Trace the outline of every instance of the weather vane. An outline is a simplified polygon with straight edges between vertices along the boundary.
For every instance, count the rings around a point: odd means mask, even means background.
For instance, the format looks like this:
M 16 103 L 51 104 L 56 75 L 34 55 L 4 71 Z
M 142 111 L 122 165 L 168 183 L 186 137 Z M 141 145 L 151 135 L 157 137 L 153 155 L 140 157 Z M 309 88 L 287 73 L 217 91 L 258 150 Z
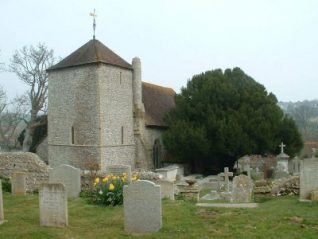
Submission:
M 96 11 L 95 13 L 95 8 L 93 13 L 92 11 L 89 15 L 93 17 L 93 33 L 94 31 L 93 39 L 95 39 L 95 35 L 96 23 L 95 19 L 97 16 Z

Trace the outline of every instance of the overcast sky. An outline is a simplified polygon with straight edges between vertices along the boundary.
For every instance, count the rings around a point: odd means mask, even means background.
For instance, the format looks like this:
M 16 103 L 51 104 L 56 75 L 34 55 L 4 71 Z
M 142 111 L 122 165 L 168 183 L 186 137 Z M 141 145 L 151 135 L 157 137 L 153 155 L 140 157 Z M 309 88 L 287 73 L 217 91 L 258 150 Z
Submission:
M 265 86 L 269 92 L 273 92 L 280 101 L 293 101 L 318 99 L 318 0 L 170 0 L 27 0 L 0 0 L 0 61 L 8 64 L 14 51 L 26 45 L 35 45 L 42 41 L 55 51 L 55 56 L 64 58 L 92 38 L 92 18 L 88 15 L 95 7 L 97 14 L 96 38 L 102 42 L 127 61 L 130 62 L 133 57 L 137 56 L 141 58 L 142 65 L 143 81 L 171 87 L 178 92 L 192 76 L 211 69 L 240 67 L 246 73 Z M 0 73 L 0 83 L 6 90 L 9 97 L 25 92 L 27 88 L 13 73 Z

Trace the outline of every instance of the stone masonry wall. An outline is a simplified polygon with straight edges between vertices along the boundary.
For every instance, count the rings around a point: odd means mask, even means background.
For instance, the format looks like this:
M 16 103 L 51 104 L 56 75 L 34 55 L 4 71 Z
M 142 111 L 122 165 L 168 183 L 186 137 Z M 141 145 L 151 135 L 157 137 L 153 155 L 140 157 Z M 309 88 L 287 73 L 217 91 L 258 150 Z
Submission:
M 127 69 L 107 65 L 103 65 L 98 69 L 100 104 L 100 122 L 101 136 L 100 140 L 101 150 L 101 170 L 105 169 L 106 165 L 113 164 L 127 164 L 134 168 L 135 166 L 135 160 L 134 156 L 135 152 L 135 148 L 133 130 L 133 102 L 132 79 L 132 71 Z
M 77 167 L 83 168 L 83 164 L 82 160 L 91 160 L 100 165 L 100 121 L 99 112 L 100 106 L 98 78 L 97 71 L 100 65 L 90 65 L 86 66 L 76 67 L 50 72 L 49 77 L 48 108 L 49 112 L 48 117 L 48 149 L 49 165 L 53 167 L 60 165 L 62 163 L 67 163 Z M 71 141 L 74 137 L 74 143 Z M 72 134 L 72 126 L 74 130 Z
M 0 175 L 6 177 L 10 178 L 12 173 L 18 171 L 27 173 L 26 184 L 27 182 L 27 192 L 31 192 L 37 189 L 40 184 L 48 181 L 49 170 L 49 166 L 44 163 L 37 155 L 33 153 L 23 152 L 16 152 L 14 153 L 0 153 Z

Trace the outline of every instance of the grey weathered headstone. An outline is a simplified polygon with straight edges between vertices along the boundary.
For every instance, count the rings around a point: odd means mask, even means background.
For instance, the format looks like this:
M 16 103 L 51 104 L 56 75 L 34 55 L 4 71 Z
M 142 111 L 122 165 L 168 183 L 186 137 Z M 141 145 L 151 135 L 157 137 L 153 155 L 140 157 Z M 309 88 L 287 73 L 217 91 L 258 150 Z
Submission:
M 301 200 L 306 199 L 310 199 L 311 192 L 318 189 L 318 159 L 316 158 L 310 158 L 302 160 L 301 164 L 300 181 L 300 198 Z
M 52 183 L 61 183 L 65 185 L 68 197 L 78 197 L 81 190 L 81 173 L 80 169 L 74 167 L 69 165 L 63 164 L 49 171 L 49 182 Z
M 174 182 L 166 180 L 159 180 L 155 183 L 159 185 L 160 185 L 161 189 L 161 198 L 168 198 L 172 200 L 175 200 L 174 194 L 175 190 L 174 189 L 175 187 Z
M 233 172 L 229 172 L 229 171 L 228 167 L 225 167 L 224 170 L 224 172 L 217 175 L 221 176 L 219 177 L 224 177 L 225 189 L 226 192 L 229 192 L 230 190 L 230 182 L 229 177 L 233 177 Z
M 106 166 L 106 174 L 113 174 L 115 176 L 123 176 L 123 174 L 127 174 L 127 182 L 130 183 L 131 183 L 131 166 L 129 165 L 125 165 L 117 164 L 115 165 L 110 165 Z
M 160 186 L 146 180 L 140 180 L 124 186 L 124 228 L 126 232 L 133 233 L 140 233 L 155 232 L 159 230 L 162 226 L 162 206 L 161 199 Z
M 0 179 L 0 223 L 1 225 L 4 221 L 4 215 L 3 206 L 3 202 L 2 187 L 2 183 Z
M 40 220 L 40 225 L 47 226 L 59 227 L 63 227 L 68 225 L 68 214 L 67 195 L 66 190 L 64 185 L 60 183 L 45 183 L 40 186 L 39 193 Z
M 240 175 L 233 178 L 233 188 L 231 201 L 233 202 L 240 203 L 247 203 L 251 202 L 252 195 L 253 189 L 253 183 L 249 176 L 244 175 Z
M 23 172 L 13 172 L 11 178 L 11 191 L 13 195 L 26 195 L 26 178 L 27 174 Z

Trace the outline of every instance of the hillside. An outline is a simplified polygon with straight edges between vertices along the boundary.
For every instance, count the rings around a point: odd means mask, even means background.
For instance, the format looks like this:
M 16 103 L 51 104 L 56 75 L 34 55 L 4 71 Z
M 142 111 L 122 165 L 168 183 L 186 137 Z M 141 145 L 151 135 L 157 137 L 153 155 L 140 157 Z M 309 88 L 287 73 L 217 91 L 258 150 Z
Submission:
M 304 141 L 318 141 L 318 100 L 314 100 L 310 101 L 304 100 L 306 101 L 290 102 L 280 102 L 278 103 L 285 113 L 291 116 L 295 121 L 302 135 Z

